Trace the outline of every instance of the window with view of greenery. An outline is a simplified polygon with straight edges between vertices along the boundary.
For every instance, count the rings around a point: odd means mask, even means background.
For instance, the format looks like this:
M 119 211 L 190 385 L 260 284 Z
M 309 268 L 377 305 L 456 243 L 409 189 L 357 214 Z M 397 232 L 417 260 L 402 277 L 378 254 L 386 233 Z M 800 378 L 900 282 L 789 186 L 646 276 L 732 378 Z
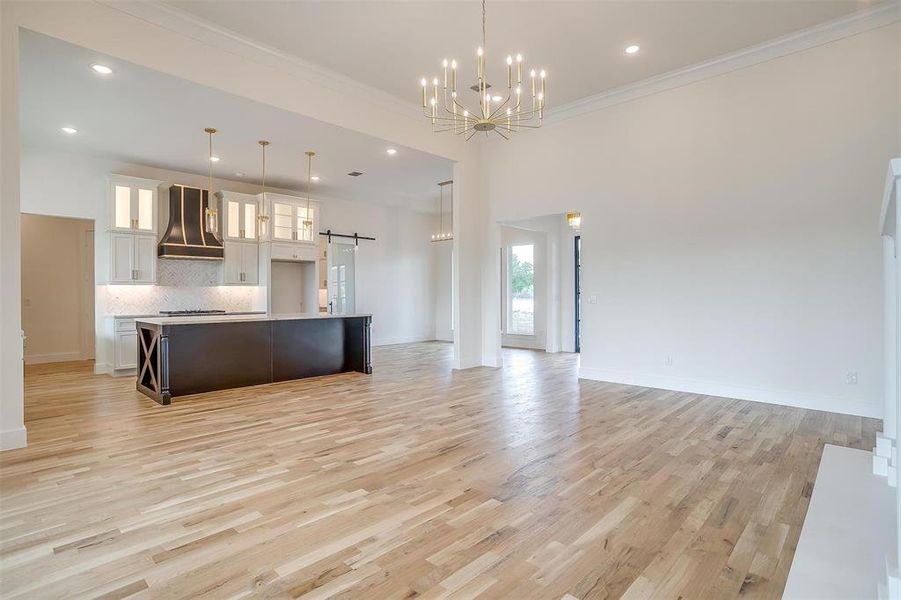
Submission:
M 509 247 L 508 258 L 508 296 L 507 300 L 508 312 L 507 333 L 515 335 L 534 335 L 534 245 L 519 245 Z

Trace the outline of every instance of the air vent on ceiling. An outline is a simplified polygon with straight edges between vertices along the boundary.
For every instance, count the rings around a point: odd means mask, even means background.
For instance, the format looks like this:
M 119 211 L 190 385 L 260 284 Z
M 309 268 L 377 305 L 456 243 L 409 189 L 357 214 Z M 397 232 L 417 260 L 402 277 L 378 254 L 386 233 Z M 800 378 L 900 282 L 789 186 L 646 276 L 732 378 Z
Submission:
M 353 177 L 357 177 L 363 174 L 362 172 L 355 171 L 349 172 L 348 175 Z

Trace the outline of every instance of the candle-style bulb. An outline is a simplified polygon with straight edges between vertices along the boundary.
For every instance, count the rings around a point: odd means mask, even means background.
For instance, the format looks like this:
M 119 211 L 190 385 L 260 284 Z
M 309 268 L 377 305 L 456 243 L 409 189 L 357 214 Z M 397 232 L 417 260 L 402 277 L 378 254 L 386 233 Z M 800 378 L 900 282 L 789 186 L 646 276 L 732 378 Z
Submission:
M 542 69 L 540 73 L 540 76 L 543 80 L 546 76 L 546 74 L 545 70 Z
M 434 86 L 437 86 L 438 84 L 438 79 L 436 76 L 434 79 L 433 77 L 433 82 L 432 82 Z
M 452 69 L 456 69 L 457 67 L 457 62 L 455 59 L 451 61 L 451 67 Z
M 524 60 L 523 59 L 522 55 L 518 53 L 516 56 L 516 59 L 518 63 L 520 63 Z
M 536 78 L 536 72 L 533 68 L 530 73 L 530 77 L 534 78 L 535 76 Z
M 426 78 L 422 78 L 421 81 L 422 88 L 427 86 L 427 82 Z
M 478 47 L 477 50 L 477 55 L 481 57 L 482 55 L 483 57 L 483 49 L 482 47 Z
M 442 63 L 443 68 L 447 68 L 448 66 L 448 60 L 446 59 L 444 59 Z
M 508 55 L 506 61 L 506 62 L 508 66 L 512 65 L 513 60 L 512 56 Z

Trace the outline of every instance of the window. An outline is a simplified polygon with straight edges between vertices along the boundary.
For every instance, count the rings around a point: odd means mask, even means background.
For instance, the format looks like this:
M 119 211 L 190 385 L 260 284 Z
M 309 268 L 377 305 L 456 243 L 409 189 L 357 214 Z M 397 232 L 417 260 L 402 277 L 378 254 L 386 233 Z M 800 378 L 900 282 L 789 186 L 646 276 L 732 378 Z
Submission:
M 513 335 L 534 335 L 535 316 L 534 311 L 534 245 L 529 245 L 509 246 L 507 270 L 507 316 L 506 333 Z

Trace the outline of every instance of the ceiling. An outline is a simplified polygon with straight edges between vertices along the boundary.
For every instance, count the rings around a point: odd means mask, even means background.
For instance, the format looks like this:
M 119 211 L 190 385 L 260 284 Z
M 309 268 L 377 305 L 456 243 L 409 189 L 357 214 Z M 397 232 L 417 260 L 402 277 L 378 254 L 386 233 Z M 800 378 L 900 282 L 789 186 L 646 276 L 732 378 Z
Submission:
M 259 183 L 262 175 L 259 139 L 272 142 L 267 151 L 267 185 L 296 190 L 306 188 L 306 150 L 316 150 L 312 172 L 322 178 L 312 186 L 314 195 L 413 208 L 425 212 L 437 212 L 438 183 L 452 178 L 452 163 L 448 160 L 189 82 L 26 30 L 20 35 L 21 125 L 23 144 L 95 155 L 131 163 L 205 175 L 208 168 L 208 141 L 203 129 L 210 126 L 221 130 L 214 136 L 214 154 L 222 159 L 213 165 L 215 177 Z M 113 68 L 113 74 L 101 77 L 90 68 L 96 62 Z M 78 134 L 66 137 L 59 129 L 65 125 L 77 128 Z M 398 149 L 394 157 L 386 154 L 389 147 Z M 363 172 L 361 177 L 348 177 L 350 171 Z
M 877 3 L 864 0 L 704 0 L 698 1 L 650 0 L 646 1 L 491 1 L 487 3 L 487 40 L 489 79 L 502 82 L 505 56 L 522 51 L 529 66 L 547 68 L 549 108 L 714 58 L 852 13 Z M 283 0 L 168 0 L 170 6 L 263 45 L 285 52 L 412 102 L 418 102 L 420 77 L 438 75 L 442 58 L 456 58 L 467 85 L 475 82 L 475 49 L 480 43 L 481 9 L 478 1 L 348 1 L 334 2 Z M 640 53 L 627 57 L 623 50 L 629 44 L 641 45 Z

